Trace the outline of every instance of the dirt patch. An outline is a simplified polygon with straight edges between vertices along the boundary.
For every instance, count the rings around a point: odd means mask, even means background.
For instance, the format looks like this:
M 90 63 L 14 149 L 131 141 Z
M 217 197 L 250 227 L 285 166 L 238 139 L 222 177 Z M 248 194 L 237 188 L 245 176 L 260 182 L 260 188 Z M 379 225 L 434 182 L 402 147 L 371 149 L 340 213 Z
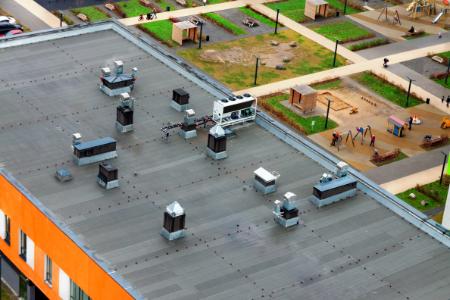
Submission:
M 261 65 L 271 68 L 276 68 L 276 66 L 288 63 L 294 58 L 294 52 L 292 47 L 287 43 L 281 43 L 276 46 L 268 45 L 265 47 L 256 48 L 254 52 L 250 52 L 240 47 L 233 47 L 228 49 L 222 50 L 209 49 L 204 51 L 199 57 L 204 61 L 224 64 L 228 63 L 244 65 L 250 66 L 255 64 L 255 57 L 259 57 Z

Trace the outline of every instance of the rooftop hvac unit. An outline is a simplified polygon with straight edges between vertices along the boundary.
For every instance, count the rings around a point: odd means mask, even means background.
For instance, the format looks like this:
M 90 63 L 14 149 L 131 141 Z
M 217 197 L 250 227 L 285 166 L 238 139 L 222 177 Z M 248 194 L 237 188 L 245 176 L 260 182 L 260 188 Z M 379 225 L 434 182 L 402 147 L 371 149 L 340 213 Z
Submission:
M 169 240 L 173 240 L 181 238 L 185 236 L 185 217 L 186 217 L 184 209 L 181 206 L 176 200 L 166 207 L 166 211 L 164 213 L 164 220 L 163 227 L 160 233 L 164 237 Z
M 245 94 L 241 96 L 231 96 L 227 98 L 222 99 L 214 101 L 213 114 L 213 119 L 216 123 L 216 124 L 221 126 L 226 127 L 250 121 L 254 121 L 256 117 L 257 103 L 257 99 L 249 94 Z
M 109 67 L 105 67 L 101 69 L 101 83 L 100 88 L 103 92 L 109 96 L 115 96 L 119 95 L 123 93 L 130 93 L 134 87 L 135 82 L 136 78 L 137 68 L 133 68 L 131 74 L 125 74 L 123 70 L 123 61 L 114 61 L 114 72 L 112 73 Z

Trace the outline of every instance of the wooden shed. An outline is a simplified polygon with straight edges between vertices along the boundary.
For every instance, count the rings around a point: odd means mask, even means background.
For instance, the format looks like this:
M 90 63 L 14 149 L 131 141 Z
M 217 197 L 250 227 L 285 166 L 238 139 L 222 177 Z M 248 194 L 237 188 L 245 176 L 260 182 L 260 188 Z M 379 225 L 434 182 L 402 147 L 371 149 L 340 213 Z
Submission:
M 173 23 L 172 34 L 172 40 L 176 42 L 181 45 L 183 44 L 183 41 L 187 40 L 191 40 L 195 43 L 198 39 L 198 26 L 189 21 L 183 21 L 181 22 Z
M 294 106 L 300 109 L 304 112 L 311 112 L 315 109 L 317 102 L 317 91 L 309 86 L 307 85 L 299 85 L 291 88 L 290 93 L 289 103 Z
M 323 0 L 306 0 L 305 4 L 304 15 L 314 20 L 315 20 L 317 16 L 326 17 L 327 17 L 328 6 L 328 2 L 327 2 Z

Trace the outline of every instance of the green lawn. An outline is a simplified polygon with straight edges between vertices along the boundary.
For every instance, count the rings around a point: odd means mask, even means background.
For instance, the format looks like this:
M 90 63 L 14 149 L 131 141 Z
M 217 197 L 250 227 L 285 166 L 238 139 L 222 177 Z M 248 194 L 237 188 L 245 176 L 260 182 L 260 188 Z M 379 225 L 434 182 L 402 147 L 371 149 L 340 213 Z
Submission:
M 379 95 L 392 102 L 402 107 L 406 107 L 407 92 L 374 75 L 368 72 L 364 72 L 356 75 L 352 77 L 358 81 L 361 84 L 367 87 Z M 424 102 L 413 96 L 410 95 L 408 107 L 415 106 Z
M 288 0 L 284 1 L 265 4 L 273 10 L 280 9 L 280 13 L 293 20 L 299 22 L 305 21 L 304 10 L 305 4 L 305 0 Z M 333 7 L 343 12 L 344 4 L 338 0 L 328 0 L 327 2 Z M 361 12 L 360 10 L 347 6 L 346 14 L 352 14 Z
M 372 33 L 362 27 L 357 25 L 350 21 L 339 21 L 341 22 L 336 22 L 325 24 L 317 27 L 311 28 L 316 32 L 320 34 L 333 41 L 338 40 L 343 43 L 351 41 L 355 41 L 367 38 L 370 38 L 374 36 Z
M 166 11 L 166 8 L 169 7 L 170 7 L 171 12 L 172 11 L 177 9 L 177 7 L 171 3 L 167 1 L 163 0 L 155 0 L 156 4 L 160 7 L 162 11 Z
M 357 51 L 374 47 L 381 45 L 384 45 L 389 43 L 389 40 L 385 38 L 376 38 L 378 39 L 373 39 L 368 41 L 364 41 L 350 45 L 349 48 L 349 50 L 353 51 Z
M 317 90 L 324 90 L 335 89 L 341 87 L 342 81 L 339 79 L 334 79 L 334 80 L 323 82 L 311 85 L 311 87 L 312 87 Z
M 162 21 L 157 21 L 143 24 L 139 25 L 139 27 L 150 34 L 157 39 L 166 44 L 169 46 L 174 46 L 175 44 L 172 40 L 172 29 L 173 23 L 169 20 L 160 20 Z
M 216 4 L 226 2 L 229 0 L 208 0 L 207 3 L 208 4 Z
M 324 128 L 325 122 L 325 117 L 321 116 L 302 117 L 290 109 L 285 106 L 280 102 L 288 100 L 288 95 L 277 95 L 263 100 L 262 104 L 268 111 L 273 113 L 277 115 L 281 114 L 282 115 L 281 119 L 292 125 L 296 125 L 303 129 L 306 134 L 312 134 L 337 127 L 337 123 L 330 119 L 328 120 L 327 129 Z M 313 122 L 315 123 L 313 126 Z
M 87 16 L 90 22 L 95 22 L 105 20 L 109 18 L 109 16 L 104 12 L 98 9 L 97 7 L 93 6 L 86 6 L 88 7 L 83 7 L 77 8 L 70 10 L 76 15 L 80 13 L 81 13 Z
M 141 5 L 138 0 L 130 0 L 128 1 L 124 1 L 115 3 L 115 5 L 119 6 L 121 10 L 125 15 L 127 17 L 132 17 L 142 15 L 140 14 L 144 15 L 152 11 L 151 10 L 151 9 Z
M 436 181 L 429 184 L 424 185 L 423 188 L 427 191 L 426 194 L 420 192 L 415 188 L 411 189 L 396 195 L 401 199 L 417 209 L 421 211 L 429 210 L 438 207 L 444 207 L 447 197 L 448 190 L 448 186 L 442 185 L 439 184 L 439 181 Z M 434 193 L 437 195 L 437 199 L 433 199 L 427 195 L 425 195 L 429 193 Z M 410 199 L 409 196 L 410 193 L 414 193 L 416 195 L 416 199 Z M 428 202 L 428 205 L 422 206 L 420 202 L 424 200 Z
M 218 14 L 214 13 L 208 13 L 201 15 L 208 19 L 212 21 L 221 27 L 235 35 L 240 35 L 248 33 L 243 29 L 231 21 L 225 18 Z
M 450 89 L 450 76 L 447 82 L 447 84 L 445 84 L 445 78 L 437 79 L 433 79 L 434 81 L 443 86 L 449 89 Z
M 274 28 L 275 26 L 275 22 L 272 20 L 260 14 L 249 8 L 245 7 L 241 7 L 240 10 L 241 12 L 258 21 L 261 23 L 262 23 Z
M 305 19 L 304 12 L 305 0 L 289 0 L 285 1 L 272 3 L 265 4 L 273 10 L 280 9 L 280 13 L 293 20 L 299 22 L 303 22 Z
M 450 59 L 450 51 L 446 51 L 448 52 L 444 52 L 437 55 L 441 57 L 448 59 L 446 60 Z

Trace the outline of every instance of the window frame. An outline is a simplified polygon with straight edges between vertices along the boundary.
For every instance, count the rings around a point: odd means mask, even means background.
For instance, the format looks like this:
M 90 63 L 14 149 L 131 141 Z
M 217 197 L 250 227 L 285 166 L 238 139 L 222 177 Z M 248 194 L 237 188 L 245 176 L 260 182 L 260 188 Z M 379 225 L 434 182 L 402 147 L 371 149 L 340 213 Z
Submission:
M 44 280 L 50 287 L 52 286 L 53 278 L 53 263 L 51 258 L 47 255 L 45 255 L 44 264 Z
M 26 233 L 19 229 L 19 255 L 25 262 L 27 261 L 26 257 L 27 251 L 27 237 Z
M 5 237 L 4 241 L 9 245 L 10 245 L 11 241 L 10 225 L 11 221 L 9 217 L 5 214 L 4 213 L 5 221 Z

